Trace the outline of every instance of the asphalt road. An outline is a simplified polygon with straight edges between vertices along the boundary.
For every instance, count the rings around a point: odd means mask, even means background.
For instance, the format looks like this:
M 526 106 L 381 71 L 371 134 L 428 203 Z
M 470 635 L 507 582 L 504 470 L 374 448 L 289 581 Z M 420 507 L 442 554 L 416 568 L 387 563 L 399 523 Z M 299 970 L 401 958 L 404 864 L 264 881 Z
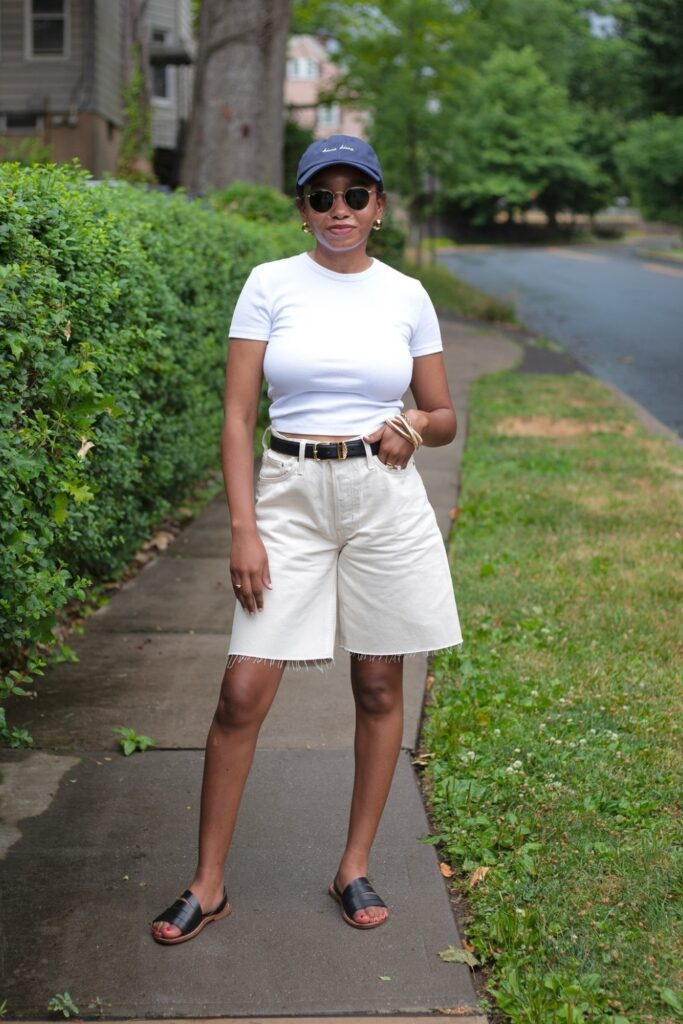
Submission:
M 639 255 L 635 246 L 574 246 L 570 247 L 475 247 L 439 257 L 456 274 L 486 292 L 514 299 L 519 317 L 532 332 L 557 341 L 597 376 L 617 386 L 673 430 L 683 435 L 683 268 Z

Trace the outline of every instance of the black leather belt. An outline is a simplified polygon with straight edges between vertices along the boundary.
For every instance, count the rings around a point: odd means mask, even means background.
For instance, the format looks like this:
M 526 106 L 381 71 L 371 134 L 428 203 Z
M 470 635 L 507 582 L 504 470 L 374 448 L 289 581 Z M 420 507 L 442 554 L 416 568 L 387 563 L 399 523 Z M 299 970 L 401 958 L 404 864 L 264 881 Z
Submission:
M 350 457 L 357 457 L 365 455 L 365 445 L 361 439 L 347 441 L 307 443 L 305 447 L 305 457 L 317 460 L 325 460 L 336 459 L 343 460 Z M 271 436 L 270 443 L 270 448 L 275 451 L 286 454 L 299 455 L 300 444 L 296 441 L 284 439 L 276 436 Z M 373 454 L 377 454 L 381 443 L 377 441 L 369 445 Z

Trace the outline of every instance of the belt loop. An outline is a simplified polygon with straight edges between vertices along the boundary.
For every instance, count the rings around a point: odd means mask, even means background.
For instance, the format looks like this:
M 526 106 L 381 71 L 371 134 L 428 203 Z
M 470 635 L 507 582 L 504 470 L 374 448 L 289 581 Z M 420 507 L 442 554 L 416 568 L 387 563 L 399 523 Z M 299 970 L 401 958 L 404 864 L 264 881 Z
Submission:
M 269 445 L 266 442 L 266 435 L 272 436 L 272 428 L 270 423 L 263 432 L 261 440 L 262 451 L 265 451 Z
M 298 462 L 297 475 L 303 475 L 305 471 L 305 459 L 306 439 L 299 440 L 299 451 Z
M 373 455 L 370 444 L 362 437 L 361 439 L 364 445 L 367 465 L 368 469 L 373 471 L 377 468 L 373 460 Z

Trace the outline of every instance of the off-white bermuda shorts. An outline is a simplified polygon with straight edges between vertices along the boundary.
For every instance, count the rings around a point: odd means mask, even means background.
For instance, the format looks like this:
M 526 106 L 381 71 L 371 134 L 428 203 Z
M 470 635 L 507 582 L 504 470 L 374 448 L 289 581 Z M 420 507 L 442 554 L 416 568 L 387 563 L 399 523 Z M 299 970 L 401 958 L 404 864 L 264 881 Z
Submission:
M 462 643 L 462 638 L 445 545 L 413 458 L 403 471 L 387 468 L 365 443 L 366 457 L 319 461 L 303 457 L 303 440 L 298 457 L 265 449 L 256 487 L 256 524 L 268 555 L 272 590 L 264 588 L 264 609 L 251 616 L 236 604 L 228 658 L 246 657 L 260 660 L 319 663 L 334 659 L 335 642 L 354 655 L 391 656 L 441 649 Z

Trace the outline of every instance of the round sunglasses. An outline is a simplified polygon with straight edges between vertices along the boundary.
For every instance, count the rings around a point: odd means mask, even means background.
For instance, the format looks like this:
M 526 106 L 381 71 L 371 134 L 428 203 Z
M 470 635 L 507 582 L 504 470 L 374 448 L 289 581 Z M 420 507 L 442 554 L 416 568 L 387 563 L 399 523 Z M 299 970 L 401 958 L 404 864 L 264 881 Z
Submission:
M 307 194 L 308 203 L 314 211 L 320 213 L 328 212 L 332 208 L 336 195 L 342 195 L 347 206 L 354 211 L 359 211 L 367 207 L 371 195 L 378 190 L 359 186 L 355 186 L 343 191 L 333 192 L 329 190 L 321 189 L 314 190 Z

